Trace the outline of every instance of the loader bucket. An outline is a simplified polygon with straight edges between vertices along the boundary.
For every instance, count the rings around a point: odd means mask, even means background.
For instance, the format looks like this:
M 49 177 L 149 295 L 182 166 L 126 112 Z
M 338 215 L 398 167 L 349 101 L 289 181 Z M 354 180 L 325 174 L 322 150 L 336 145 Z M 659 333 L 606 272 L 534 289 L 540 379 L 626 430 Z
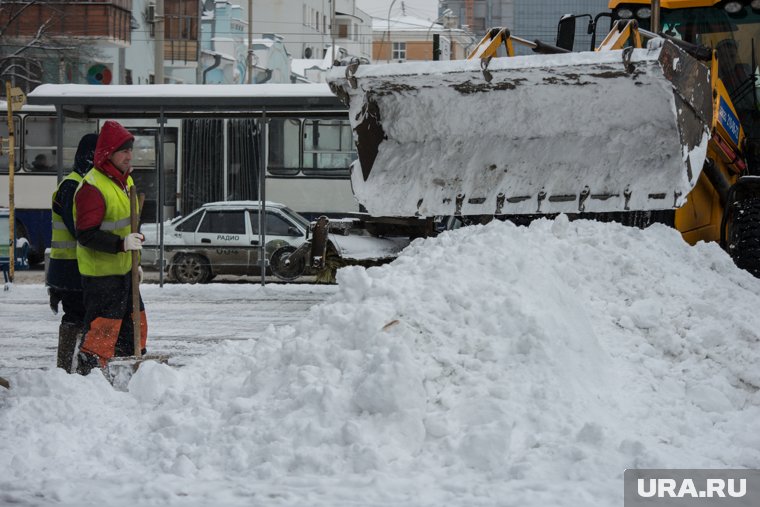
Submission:
M 334 68 L 328 78 L 332 91 L 348 103 L 359 156 L 351 171 L 354 195 L 375 216 L 490 215 L 658 210 L 683 206 L 701 171 L 706 154 L 712 116 L 710 70 L 669 41 L 658 40 L 648 49 L 495 58 L 486 66 L 485 61 L 422 62 Z

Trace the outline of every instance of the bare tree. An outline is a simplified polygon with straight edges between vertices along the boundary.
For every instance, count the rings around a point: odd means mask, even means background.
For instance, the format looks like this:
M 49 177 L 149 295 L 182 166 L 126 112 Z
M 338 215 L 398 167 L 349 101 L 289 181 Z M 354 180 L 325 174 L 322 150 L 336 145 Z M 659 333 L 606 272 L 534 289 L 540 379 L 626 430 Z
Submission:
M 15 86 L 22 88 L 27 93 L 43 82 L 56 83 L 71 81 L 81 81 L 83 77 L 79 63 L 94 60 L 100 52 L 93 45 L 82 38 L 73 37 L 61 32 L 57 33 L 51 28 L 55 25 L 62 26 L 61 22 L 68 15 L 59 2 L 52 2 L 48 0 L 28 0 L 26 1 L 0 1 L 0 80 L 9 81 Z M 2 88 L 0 95 L 5 94 Z

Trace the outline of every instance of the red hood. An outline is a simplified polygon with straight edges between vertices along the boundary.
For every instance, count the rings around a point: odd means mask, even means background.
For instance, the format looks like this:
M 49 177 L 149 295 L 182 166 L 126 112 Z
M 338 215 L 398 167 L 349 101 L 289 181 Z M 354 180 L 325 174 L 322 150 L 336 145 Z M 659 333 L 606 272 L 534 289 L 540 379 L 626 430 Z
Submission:
M 95 166 L 102 169 L 110 165 L 109 158 L 116 149 L 129 140 L 134 140 L 134 136 L 121 125 L 117 122 L 109 120 L 104 123 L 99 134 L 94 157 Z

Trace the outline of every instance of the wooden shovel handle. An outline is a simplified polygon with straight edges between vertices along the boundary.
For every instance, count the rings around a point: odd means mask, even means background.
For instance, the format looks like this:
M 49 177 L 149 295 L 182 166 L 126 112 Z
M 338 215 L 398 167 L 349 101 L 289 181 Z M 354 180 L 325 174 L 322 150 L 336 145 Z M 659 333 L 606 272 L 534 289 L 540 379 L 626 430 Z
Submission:
M 132 250 L 131 254 L 132 308 L 133 334 L 134 354 L 137 358 L 141 356 L 141 320 L 140 303 L 139 280 L 139 250 Z M 130 189 L 130 209 L 131 231 L 134 233 L 139 232 L 139 211 L 142 207 L 144 199 L 144 194 L 140 194 L 140 201 L 138 209 L 138 200 L 136 190 L 133 185 Z

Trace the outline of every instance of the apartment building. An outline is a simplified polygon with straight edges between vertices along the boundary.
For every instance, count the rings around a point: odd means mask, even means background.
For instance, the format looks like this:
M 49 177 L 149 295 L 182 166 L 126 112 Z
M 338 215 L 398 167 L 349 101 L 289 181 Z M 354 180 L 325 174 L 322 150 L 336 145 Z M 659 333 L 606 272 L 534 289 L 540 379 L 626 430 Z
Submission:
M 411 61 L 420 60 L 434 60 L 434 51 L 438 50 L 437 59 L 445 60 L 464 59 L 480 38 L 475 36 L 471 32 L 455 26 L 455 19 L 444 17 L 443 23 L 433 22 L 409 16 L 403 16 L 386 19 L 373 18 L 373 47 L 372 58 L 374 63 Z
M 28 91 L 42 83 L 142 84 L 155 82 L 157 36 L 163 26 L 163 71 L 165 83 L 201 83 L 213 75 L 212 82 L 233 83 L 246 81 L 248 51 L 253 50 L 255 82 L 292 82 L 291 70 L 287 68 L 293 58 L 311 60 L 320 67 L 330 66 L 333 59 L 355 56 L 368 61 L 371 57 L 373 40 L 371 17 L 356 7 L 355 0 L 163 0 L 163 16 L 156 14 L 156 0 L 53 0 L 38 2 L 8 0 L 0 2 L 0 79 L 8 80 Z M 253 41 L 248 42 L 248 13 L 251 8 Z

